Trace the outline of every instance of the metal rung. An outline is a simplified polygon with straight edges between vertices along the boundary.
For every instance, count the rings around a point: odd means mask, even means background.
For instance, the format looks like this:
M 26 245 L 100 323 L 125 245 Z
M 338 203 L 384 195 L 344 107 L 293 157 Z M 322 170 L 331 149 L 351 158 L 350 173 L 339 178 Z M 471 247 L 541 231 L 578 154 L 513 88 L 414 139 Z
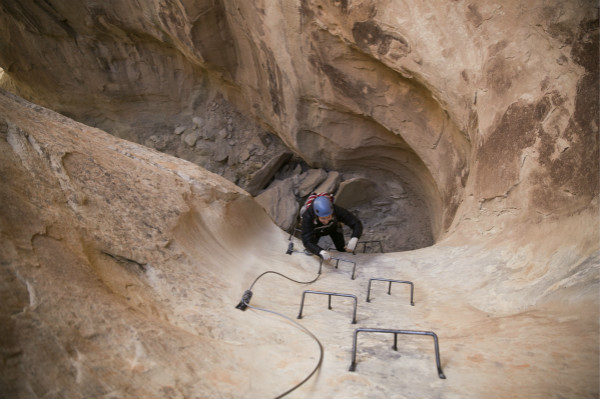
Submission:
M 392 283 L 400 283 L 409 284 L 410 286 L 410 302 L 413 307 L 414 305 L 413 299 L 414 293 L 414 285 L 412 282 L 408 281 L 399 280 L 395 280 L 380 278 L 370 278 L 368 285 L 368 292 L 366 300 L 366 302 L 370 302 L 371 281 L 372 282 L 373 280 L 380 281 L 384 281 L 389 282 L 388 295 L 391 295 L 391 287 Z
M 336 260 L 335 268 L 337 269 L 340 261 L 353 264 L 353 267 L 351 279 L 353 280 L 355 279 L 356 263 L 357 262 L 354 262 L 340 258 L 335 257 L 331 257 L 331 259 Z
M 371 244 L 376 243 L 379 245 L 380 252 L 382 253 L 384 252 L 383 249 L 381 242 L 382 241 L 376 240 L 372 240 L 368 241 L 359 241 L 358 244 L 363 244 L 363 253 L 365 253 L 367 248 L 367 244 Z
M 356 368 L 357 337 L 359 332 L 391 333 L 394 334 L 394 343 L 393 350 L 397 351 L 397 334 L 423 335 L 428 335 L 433 337 L 434 341 L 435 352 L 438 375 L 440 379 L 446 379 L 441 367 L 439 351 L 438 337 L 434 332 L 424 331 L 400 330 L 383 329 L 373 328 L 359 328 L 354 330 L 352 362 L 349 371 L 354 372 Z
M 357 302 L 357 296 L 350 294 L 345 294 L 329 292 L 314 291 L 310 290 L 305 290 L 303 293 L 299 313 L 297 317 L 299 319 L 303 318 L 302 317 L 303 308 L 304 304 L 306 293 L 314 294 L 329 295 L 329 300 L 328 307 L 331 311 L 332 308 L 331 303 L 331 296 L 337 296 L 350 297 L 354 299 L 354 307 L 352 324 L 356 324 Z

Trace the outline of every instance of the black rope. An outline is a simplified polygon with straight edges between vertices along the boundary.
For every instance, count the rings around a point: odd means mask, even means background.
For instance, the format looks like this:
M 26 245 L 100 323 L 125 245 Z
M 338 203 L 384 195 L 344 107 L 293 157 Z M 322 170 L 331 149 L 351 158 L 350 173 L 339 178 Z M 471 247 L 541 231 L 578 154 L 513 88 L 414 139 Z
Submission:
M 301 386 L 311 378 L 317 371 L 321 367 L 323 360 L 324 355 L 324 351 L 323 347 L 321 343 L 315 335 L 305 327 L 300 324 L 294 320 L 282 314 L 271 310 L 255 307 L 251 305 L 246 304 L 249 308 L 274 314 L 284 318 L 292 323 L 301 329 L 315 340 L 319 346 L 320 354 L 319 360 L 317 364 L 310 374 L 306 377 L 300 382 L 290 389 L 279 395 L 274 398 L 279 399 L 285 396 Z
M 256 278 L 252 284 L 249 289 L 249 291 L 252 291 L 252 289 L 256 282 L 263 276 L 267 274 L 272 273 L 278 275 L 296 283 L 303 284 L 310 284 L 315 282 L 320 276 L 320 274 L 318 274 L 316 278 L 310 281 L 304 282 L 293 279 L 278 272 L 274 271 L 265 271 Z
M 249 307 L 249 308 L 274 314 L 284 318 L 294 324 L 314 339 L 318 344 L 320 351 L 320 355 L 318 363 L 308 376 L 306 377 L 300 382 L 290 389 L 274 398 L 279 399 L 285 396 L 301 386 L 313 376 L 321 366 L 323 361 L 324 351 L 322 344 L 314 334 L 305 327 L 287 316 L 272 310 L 255 307 L 249 304 L 249 302 L 252 296 L 252 289 L 258 280 L 265 275 L 270 273 L 278 275 L 296 283 L 303 284 L 310 284 L 316 281 L 320 276 L 320 272 L 313 280 L 304 282 L 296 280 L 280 273 L 275 271 L 265 271 L 255 279 L 248 290 L 246 290 L 240 302 L 236 307 L 239 309 L 244 310 Z

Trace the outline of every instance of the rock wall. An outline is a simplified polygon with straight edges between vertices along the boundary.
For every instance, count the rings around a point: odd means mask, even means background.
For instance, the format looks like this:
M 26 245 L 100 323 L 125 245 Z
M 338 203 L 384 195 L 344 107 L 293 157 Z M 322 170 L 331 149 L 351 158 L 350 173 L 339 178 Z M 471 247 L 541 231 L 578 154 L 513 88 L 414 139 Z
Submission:
M 0 393 L 2 397 L 150 396 L 235 396 L 240 391 L 237 383 L 248 384 L 246 372 L 251 366 L 243 360 L 237 373 L 217 365 L 239 345 L 228 340 L 245 335 L 235 331 L 242 327 L 255 328 L 238 318 L 244 315 L 227 302 L 243 291 L 244 276 L 259 267 L 255 261 L 271 254 L 260 244 L 281 238 L 282 233 L 246 192 L 219 176 L 186 162 L 117 138 L 2 92 L 0 96 L 0 146 L 3 154 L 0 163 L 0 199 L 3 208 L 0 223 L 1 306 L 0 315 Z M 222 330 L 218 326 L 222 315 L 239 326 Z M 238 383 L 218 382 L 218 374 L 230 376 Z M 244 348 L 238 353 L 251 361 L 255 357 Z M 261 253 L 236 252 L 250 246 Z
M 172 396 L 274 396 L 304 377 L 313 363 L 307 354 L 312 345 L 276 324 L 233 309 L 243 291 L 267 268 L 313 278 L 315 264 L 309 256 L 284 254 L 288 236 L 268 222 L 257 201 L 273 215 L 284 214 L 282 196 L 292 204 L 308 184 L 361 182 L 379 197 L 364 196 L 366 207 L 383 214 L 373 220 L 385 234 L 400 223 L 405 231 L 391 235 L 398 242 L 418 229 L 429 231 L 400 249 L 429 249 L 363 257 L 356 282 L 330 266 L 315 288 L 363 293 L 366 278 L 386 276 L 416 281 L 420 300 L 412 313 L 390 301 L 361 308 L 360 324 L 386 327 L 394 319 L 400 328 L 435 329 L 442 338 L 448 382 L 432 382 L 424 365 L 410 382 L 396 377 L 413 371 L 411 361 L 429 359 L 409 345 L 400 362 L 389 353 L 384 364 L 362 362 L 364 375 L 346 373 L 348 323 L 326 314 L 315 314 L 315 328 L 329 351 L 320 379 L 297 393 L 301 397 L 390 397 L 401 392 L 411 396 L 594 397 L 598 395 L 598 125 L 598 10 L 591 1 L 419 2 L 340 0 L 256 1 L 234 0 L 115 2 L 22 1 L 0 3 L 2 86 L 35 104 L 2 92 L 0 99 L 0 159 L 2 302 L 2 396 Z M 261 280 L 254 300 L 292 314 L 298 308 L 288 286 Z M 256 196 L 191 164 L 114 137 L 134 141 L 210 168 Z
M 157 1 L 111 4 L 26 1 L 2 4 L 2 35 L 5 39 L 0 61 L 8 77 L 4 83 L 26 98 L 126 138 L 143 143 L 152 137 L 168 137 L 184 121 L 206 116 L 208 100 L 220 93 L 253 122 L 272 132 L 312 167 L 352 172 L 380 181 L 379 170 L 389 172 L 425 203 L 434 239 L 440 239 L 462 220 L 481 220 L 486 214 L 513 213 L 516 217 L 510 223 L 583 210 L 597 193 L 597 168 L 589 167 L 597 157 L 597 63 L 598 18 L 593 2 L 468 2 L 310 1 L 284 2 L 215 1 L 176 2 L 169 6 Z M 203 165 L 210 163 L 195 154 L 195 161 Z
M 300 242 L 292 237 L 295 251 L 288 255 L 288 236 L 271 221 L 253 198 L 232 183 L 193 164 L 113 136 L 0 91 L 0 301 L 0 396 L 19 398 L 40 397 L 275 397 L 295 388 L 318 365 L 318 373 L 292 392 L 294 397 L 388 398 L 406 394 L 421 397 L 598 397 L 599 354 L 598 321 L 598 226 L 594 209 L 557 220 L 546 220 L 523 232 L 519 243 L 472 236 L 467 244 L 447 241 L 421 250 L 381 254 L 345 254 L 349 263 L 322 264 L 314 257 L 303 254 Z M 352 336 L 357 327 L 434 331 L 440 339 L 441 366 L 447 379 L 439 379 L 431 340 L 399 336 L 398 351 L 390 350 L 391 339 L 360 334 L 356 372 L 348 371 L 352 356 Z M 335 297 L 329 310 L 324 301 L 308 295 L 301 324 L 292 324 L 304 289 L 356 295 L 356 324 L 351 324 L 351 301 Z M 374 280 L 369 302 L 363 301 L 369 277 L 414 281 L 414 298 L 403 285 L 387 286 Z M 244 312 L 236 308 L 244 291 L 252 290 L 251 307 Z

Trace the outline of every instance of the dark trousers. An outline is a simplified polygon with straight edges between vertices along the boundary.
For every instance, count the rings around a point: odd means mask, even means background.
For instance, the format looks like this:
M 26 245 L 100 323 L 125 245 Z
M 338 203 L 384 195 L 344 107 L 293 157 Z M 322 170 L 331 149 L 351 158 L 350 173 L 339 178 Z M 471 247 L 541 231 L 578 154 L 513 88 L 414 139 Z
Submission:
M 345 250 L 345 241 L 343 233 L 341 226 L 340 227 L 328 235 L 331 237 L 331 238 L 338 252 L 344 252 Z

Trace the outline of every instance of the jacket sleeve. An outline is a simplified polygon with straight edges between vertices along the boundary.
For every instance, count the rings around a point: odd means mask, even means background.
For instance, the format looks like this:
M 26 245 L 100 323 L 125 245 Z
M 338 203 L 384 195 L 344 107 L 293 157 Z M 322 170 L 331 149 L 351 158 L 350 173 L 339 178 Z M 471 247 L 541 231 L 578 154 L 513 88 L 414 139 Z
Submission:
M 334 205 L 334 209 L 337 217 L 339 221 L 340 221 L 352 229 L 351 237 L 360 238 L 363 231 L 363 227 L 361 221 L 355 216 L 344 208 Z
M 304 247 L 312 253 L 319 256 L 319 252 L 323 249 L 317 245 L 318 239 L 315 234 L 313 229 L 314 227 L 313 225 L 314 213 L 310 207 L 304 214 L 302 218 L 302 230 L 301 234 Z

